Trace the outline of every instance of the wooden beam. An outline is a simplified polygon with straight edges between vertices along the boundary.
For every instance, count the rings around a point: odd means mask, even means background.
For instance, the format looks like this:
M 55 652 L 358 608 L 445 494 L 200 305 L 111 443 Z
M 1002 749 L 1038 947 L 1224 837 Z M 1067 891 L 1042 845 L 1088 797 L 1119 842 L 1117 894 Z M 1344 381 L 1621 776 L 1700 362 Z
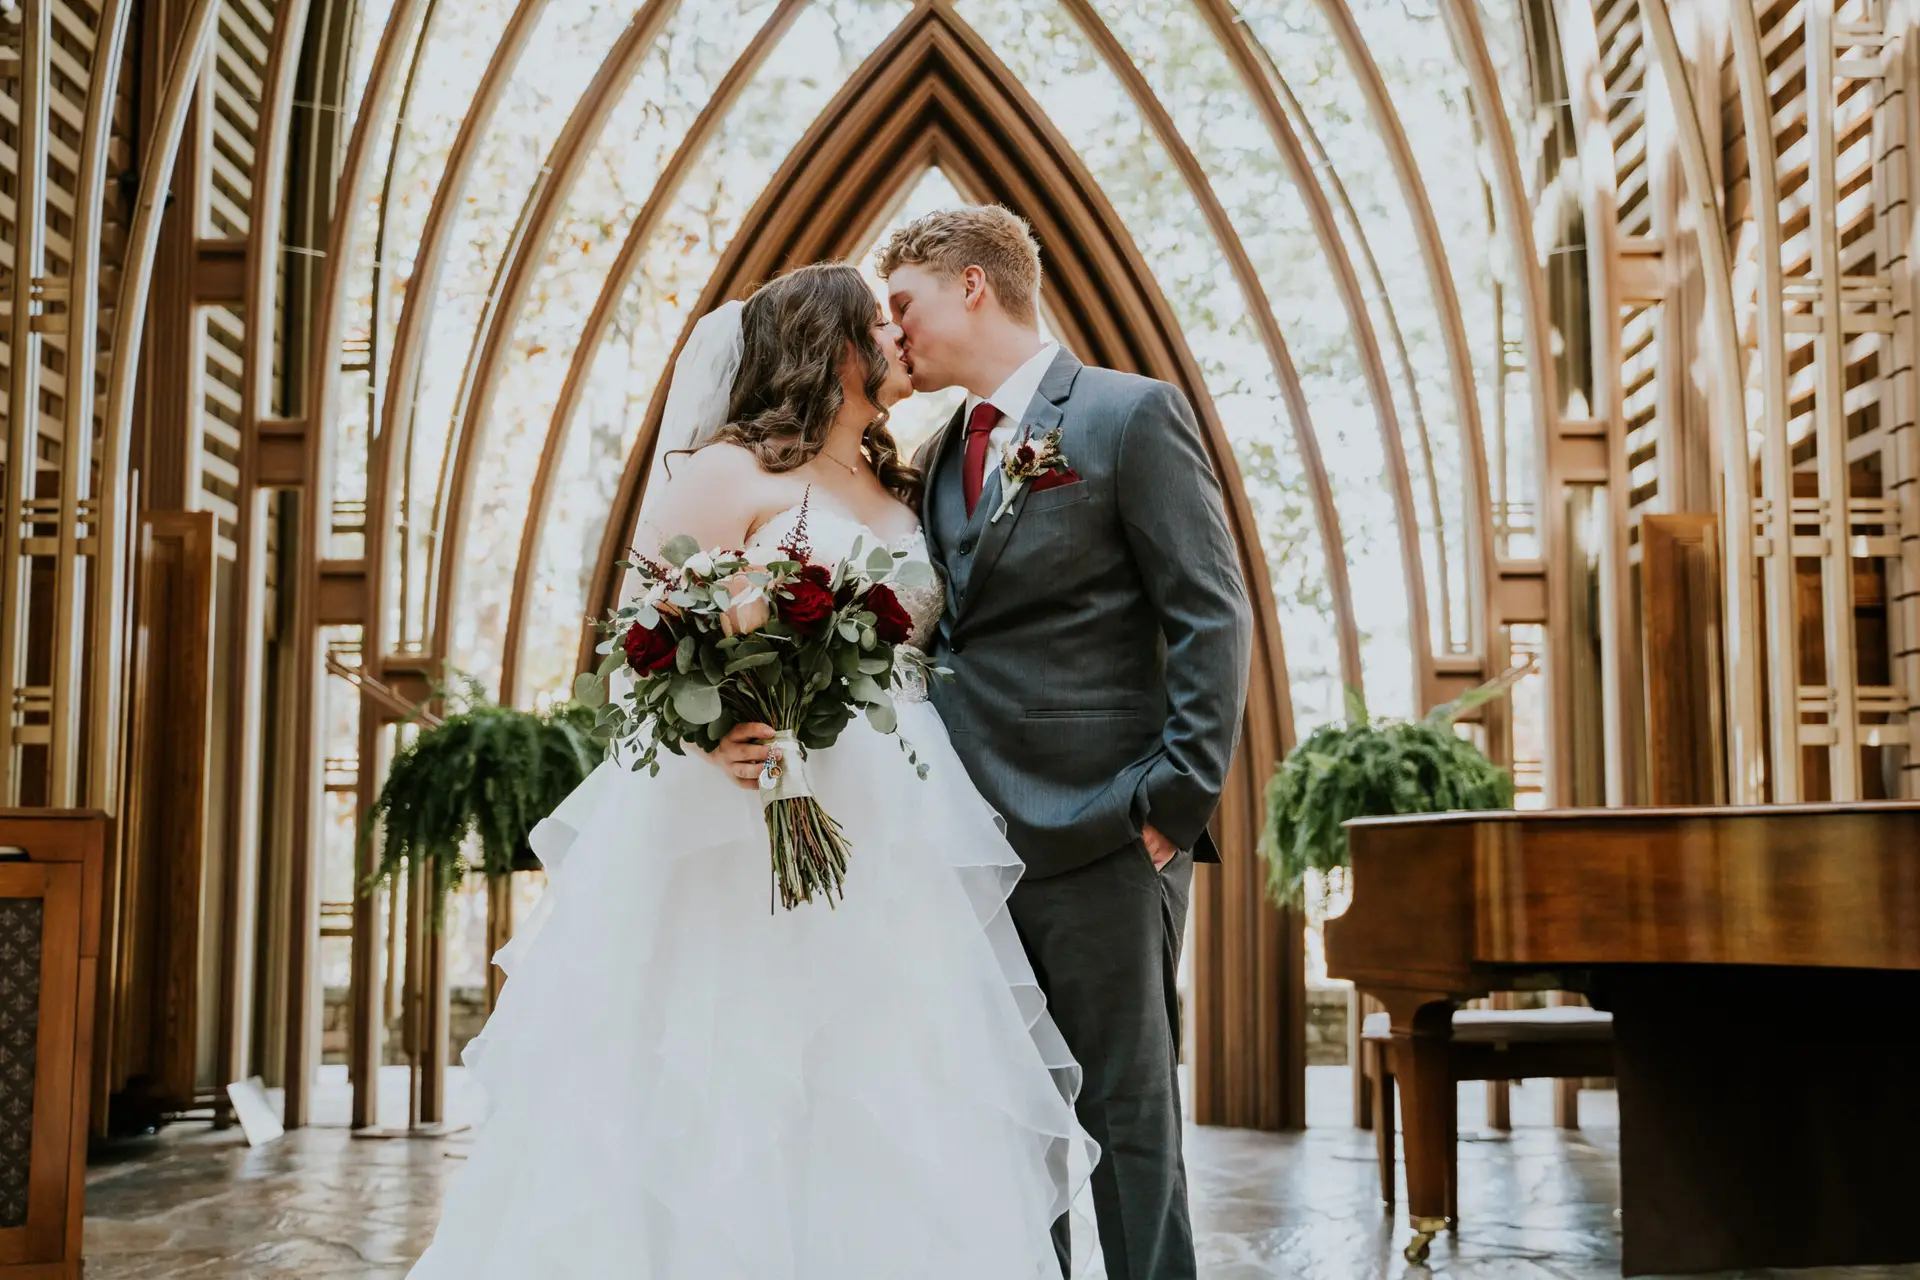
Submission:
M 1552 461 L 1565 484 L 1608 485 L 1611 479 L 1611 444 L 1606 421 L 1598 419 L 1561 419 L 1549 444 L 1555 455 Z
M 350 560 L 322 559 L 319 563 L 318 626 L 365 625 L 368 562 L 363 559 Z
M 307 436 L 308 426 L 306 420 L 266 417 L 254 421 L 251 484 L 262 488 L 303 489 L 309 485 L 311 460 Z
M 196 241 L 192 288 L 193 301 L 200 305 L 224 305 L 239 306 L 247 301 L 249 281 L 248 262 L 250 241 L 246 239 L 201 239 Z M 256 173 L 256 185 L 265 176 Z
M 323 617 L 321 555 L 331 534 L 330 478 L 322 429 L 306 432 L 305 490 L 300 497 L 294 631 L 303 660 L 296 665 L 290 705 L 294 716 L 293 821 L 294 893 L 311 899 L 295 909 L 313 916 L 316 930 L 296 929 L 288 967 L 292 990 L 309 990 L 317 933 L 318 896 L 311 869 L 323 788 L 318 737 L 322 731 L 324 659 L 318 636 Z M 395 0 L 379 38 L 338 177 L 324 265 L 315 291 L 308 363 L 311 377 L 303 410 L 309 421 L 325 423 L 338 396 L 348 268 L 361 218 L 365 215 L 377 132 L 386 121 L 387 105 L 400 85 L 409 50 L 419 55 L 415 34 L 430 0 Z M 374 1051 L 380 1022 L 370 995 L 375 951 L 367 942 L 377 930 L 375 900 L 361 897 L 355 903 L 352 973 L 353 1015 L 349 1052 L 355 1064 L 351 1123 L 358 1129 L 372 1125 L 377 1112 L 377 1062 Z M 309 1042 L 308 1022 L 289 1022 L 285 1059 L 288 1090 L 285 1111 L 288 1128 L 306 1124 L 308 1112 L 307 1068 L 317 1047 Z M 357 744 L 361 763 L 357 802 L 362 813 L 374 796 L 379 738 L 364 715 Z M 356 874 L 367 874 L 369 852 L 356 855 Z
M 73 252 L 68 281 L 70 322 L 66 354 L 68 371 L 85 373 L 68 379 L 64 401 L 63 444 L 59 483 L 60 513 L 51 636 L 49 803 L 58 807 L 76 807 L 81 799 L 80 730 L 84 713 L 85 620 L 80 569 L 81 502 L 92 490 L 94 419 L 99 342 L 103 227 L 109 188 L 107 170 L 113 146 L 114 113 L 133 6 L 130 0 L 105 0 L 98 25 L 76 185 Z M 95 544 L 95 564 L 112 555 L 111 548 Z M 106 725 L 95 722 L 92 732 L 106 732 Z
M 1744 405 L 1744 380 L 1732 294 L 1731 261 L 1712 163 L 1703 138 L 1689 70 L 1673 28 L 1666 0 L 1641 0 L 1641 14 L 1672 104 L 1678 145 L 1693 215 L 1707 300 L 1708 362 L 1716 392 L 1714 413 L 1720 420 L 1722 549 L 1719 557 L 1725 597 L 1722 634 L 1727 695 L 1725 718 L 1730 800 L 1737 804 L 1758 804 L 1764 797 L 1765 767 L 1753 561 L 1753 504 Z M 1808 9 L 1810 31 L 1819 27 L 1818 4 Z M 1821 143 L 1816 135 L 1814 151 L 1818 168 Z
M 296 437 L 288 449 L 284 434 L 267 431 L 281 334 L 278 300 L 294 87 L 307 31 L 308 0 L 282 0 L 276 5 L 258 116 L 248 216 L 250 235 L 242 244 L 242 306 L 246 323 L 241 386 L 242 440 L 253 444 L 240 450 L 232 592 L 228 623 L 236 670 L 230 675 L 224 869 L 215 1080 L 220 1085 L 251 1075 L 261 844 L 267 604 L 266 522 L 268 504 L 261 473 L 271 451 L 277 464 L 304 457 L 304 438 Z M 296 1001 L 288 1011 L 298 1025 L 310 1025 L 309 1011 Z M 317 982 L 301 988 L 310 1004 L 322 999 Z M 201 241 L 201 265 L 206 266 L 209 241 Z
M 1514 561 L 1499 562 L 1494 591 L 1494 617 L 1497 625 L 1506 626 L 1521 624 L 1537 625 L 1546 623 L 1549 609 L 1548 584 L 1548 571 L 1544 561 Z
M 131 427 L 136 377 L 165 197 L 203 61 L 211 40 L 219 7 L 215 0 L 194 0 L 184 19 L 144 149 L 137 204 L 125 245 L 122 285 L 117 305 L 99 462 L 101 478 L 97 507 L 103 574 L 91 615 L 95 634 L 90 658 L 94 687 L 92 720 L 103 729 L 91 737 L 87 804 L 116 813 L 124 735 L 114 730 L 121 718 L 128 567 L 123 549 L 129 522 Z
M 1551 468 L 1550 434 L 1561 410 L 1548 293 L 1532 222 L 1533 215 L 1497 73 L 1482 26 L 1479 7 L 1471 0 L 1441 0 L 1440 6 L 1470 88 L 1470 104 L 1485 146 L 1498 228 L 1506 238 L 1522 314 L 1521 346 L 1525 353 L 1537 459 L 1536 470 L 1540 517 L 1537 521 L 1543 572 L 1559 576 L 1565 563 L 1565 536 L 1559 520 L 1548 516 L 1560 510 L 1561 483 Z M 1549 678 L 1545 705 L 1546 739 L 1543 749 L 1544 788 L 1549 804 L 1564 805 L 1570 802 L 1569 762 L 1573 749 L 1570 683 Z M 1542 583 L 1543 606 L 1538 620 L 1547 628 L 1548 670 L 1551 676 L 1568 646 L 1568 604 L 1563 591 L 1548 591 Z M 1495 661 L 1504 666 L 1505 653 L 1495 653 Z

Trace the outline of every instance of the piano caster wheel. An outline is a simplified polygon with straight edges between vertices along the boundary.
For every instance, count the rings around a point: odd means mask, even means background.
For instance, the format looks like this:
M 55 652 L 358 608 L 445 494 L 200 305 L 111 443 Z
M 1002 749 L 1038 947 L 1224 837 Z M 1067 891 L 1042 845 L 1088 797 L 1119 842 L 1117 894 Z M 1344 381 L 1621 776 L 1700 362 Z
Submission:
M 1417 1265 L 1424 1263 L 1429 1255 L 1431 1242 L 1438 1233 L 1451 1225 L 1446 1218 L 1414 1218 L 1410 1224 L 1414 1229 L 1414 1235 L 1402 1254 L 1409 1263 Z

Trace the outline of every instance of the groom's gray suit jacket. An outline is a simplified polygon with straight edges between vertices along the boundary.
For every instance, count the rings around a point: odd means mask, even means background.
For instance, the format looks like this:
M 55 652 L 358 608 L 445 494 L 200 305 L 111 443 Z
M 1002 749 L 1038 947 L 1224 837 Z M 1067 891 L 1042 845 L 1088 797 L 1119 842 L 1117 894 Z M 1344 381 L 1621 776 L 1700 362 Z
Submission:
M 1240 732 L 1250 658 L 1251 621 L 1236 549 L 1192 408 L 1176 387 L 1152 379 L 1084 365 L 1062 348 L 1021 421 L 1034 440 L 1062 426 L 1062 452 L 1080 480 L 1037 492 L 1029 484 L 996 523 L 1001 495 L 998 452 L 990 453 L 984 494 L 970 519 L 963 500 L 963 409 L 921 452 L 926 481 L 923 517 L 934 562 L 947 578 L 949 599 L 933 655 L 955 675 L 933 684 L 932 697 L 975 784 L 1007 821 L 1009 840 L 1035 879 L 1071 871 L 1135 842 L 1147 822 L 1200 860 L 1218 860 L 1207 832 Z

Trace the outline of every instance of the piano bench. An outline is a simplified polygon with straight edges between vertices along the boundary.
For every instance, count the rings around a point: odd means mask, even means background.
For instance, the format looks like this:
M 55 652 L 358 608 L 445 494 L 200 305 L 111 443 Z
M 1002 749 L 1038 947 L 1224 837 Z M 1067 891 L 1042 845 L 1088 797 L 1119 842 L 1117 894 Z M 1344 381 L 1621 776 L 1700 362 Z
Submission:
M 1453 1014 L 1447 1061 L 1452 1081 L 1606 1077 L 1614 1074 L 1613 1015 L 1581 1005 L 1530 1009 L 1459 1009 Z M 1369 1086 L 1383 1202 L 1391 1206 L 1395 1200 L 1395 1083 L 1391 1063 L 1391 1027 L 1387 1013 L 1373 1013 L 1363 1019 L 1361 1068 Z M 1450 1222 L 1457 1220 L 1456 1138 L 1449 1142 L 1445 1214 Z M 1447 1134 L 1457 1134 L 1457 1113 L 1444 1117 Z M 1456 1106 L 1456 1091 L 1447 1091 L 1449 1111 Z

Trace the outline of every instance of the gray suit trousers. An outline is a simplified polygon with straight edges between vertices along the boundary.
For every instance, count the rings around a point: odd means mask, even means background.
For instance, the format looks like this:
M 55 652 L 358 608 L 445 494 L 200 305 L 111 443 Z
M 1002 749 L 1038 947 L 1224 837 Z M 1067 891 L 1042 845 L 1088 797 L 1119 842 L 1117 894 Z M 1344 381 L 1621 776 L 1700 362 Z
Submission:
M 1176 976 L 1193 875 L 1192 855 L 1183 852 L 1157 872 L 1143 844 L 1135 842 L 1104 858 L 1059 875 L 1020 881 L 1009 902 L 1010 910 L 1055 1020 L 1084 1072 L 1077 1116 L 1102 1153 L 1090 1180 L 1108 1280 L 1193 1280 L 1196 1267 L 1181 1146 L 1181 1111 L 1178 1082 L 1179 1016 Z M 1055 1241 L 1065 1274 L 1070 1274 L 1066 1218 L 1055 1225 Z

